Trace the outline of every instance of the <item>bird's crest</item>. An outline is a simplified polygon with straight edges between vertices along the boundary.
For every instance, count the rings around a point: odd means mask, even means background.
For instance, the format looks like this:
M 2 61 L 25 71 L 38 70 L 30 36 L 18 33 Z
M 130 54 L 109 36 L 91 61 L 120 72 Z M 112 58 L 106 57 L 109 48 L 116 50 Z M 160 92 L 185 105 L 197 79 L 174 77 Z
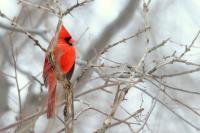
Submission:
M 59 34 L 59 38 L 62 38 L 71 37 L 71 36 L 67 30 L 62 23 L 61 28 Z

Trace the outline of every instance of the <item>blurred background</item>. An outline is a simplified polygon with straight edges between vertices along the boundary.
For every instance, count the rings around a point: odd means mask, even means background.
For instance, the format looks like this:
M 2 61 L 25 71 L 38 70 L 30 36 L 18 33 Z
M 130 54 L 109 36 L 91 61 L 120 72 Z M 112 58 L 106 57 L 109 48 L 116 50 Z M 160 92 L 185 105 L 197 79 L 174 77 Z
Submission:
M 77 42 L 77 59 L 83 61 L 91 61 L 97 67 L 85 66 L 77 64 L 73 78 L 75 102 L 75 116 L 80 114 L 75 121 L 74 133 L 85 133 L 92 132 L 99 128 L 111 110 L 116 91 L 116 87 L 117 83 L 122 82 L 128 84 L 136 80 L 132 70 L 127 69 L 129 64 L 135 68 L 142 62 L 141 67 L 137 69 L 143 72 L 142 81 L 131 87 L 116 112 L 112 124 L 120 122 L 120 124 L 113 125 L 106 131 L 109 133 L 127 133 L 131 132 L 152 133 L 197 133 L 200 129 L 200 107 L 199 103 L 200 97 L 199 78 L 200 62 L 200 39 L 199 35 L 200 27 L 200 0 L 136 0 L 94 0 L 74 9 L 64 17 L 63 23 Z M 0 9 L 1 14 L 0 17 L 0 129 L 8 128 L 0 131 L 7 133 L 18 132 L 33 132 L 37 133 L 50 132 L 54 133 L 60 131 L 63 127 L 62 122 L 57 118 L 50 123 L 45 114 L 37 113 L 43 111 L 46 106 L 47 89 L 43 85 L 42 72 L 45 53 L 38 47 L 34 43 L 23 31 L 29 32 L 34 38 L 38 40 L 42 47 L 47 48 L 50 41 L 55 34 L 56 27 L 58 22 L 58 16 L 52 11 L 65 10 L 76 4 L 77 0 L 36 0 L 32 1 L 24 0 L 17 0 L 7 1 L 1 0 Z M 113 77 L 114 73 L 123 73 L 129 71 L 132 76 L 123 78 Z M 155 65 L 158 70 L 151 74 L 158 78 L 148 77 L 148 73 Z M 57 92 L 57 103 L 62 102 L 60 98 L 62 94 L 62 86 Z M 163 43 L 166 40 L 163 45 L 152 52 L 146 52 L 151 48 Z M 59 106 L 57 110 L 57 114 L 62 117 L 63 106 Z M 120 43 L 106 50 L 107 46 L 111 46 L 116 43 Z M 141 111 L 135 115 L 132 115 L 139 110 Z M 178 59 L 183 52 L 183 57 Z M 179 75 L 172 75 L 177 73 L 182 73 Z M 21 127 L 17 122 L 21 121 Z M 173 58 L 175 61 L 168 61 Z M 32 118 L 28 117 L 37 114 Z M 30 118 L 26 121 L 23 119 Z M 93 109 L 86 109 L 89 107 Z M 121 122 L 124 120 L 128 122 Z

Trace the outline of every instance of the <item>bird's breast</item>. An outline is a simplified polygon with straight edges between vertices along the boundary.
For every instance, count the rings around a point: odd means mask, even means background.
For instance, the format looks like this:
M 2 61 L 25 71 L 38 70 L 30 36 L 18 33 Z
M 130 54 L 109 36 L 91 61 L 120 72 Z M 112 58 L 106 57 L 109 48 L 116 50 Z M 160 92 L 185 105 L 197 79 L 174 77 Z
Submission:
M 67 74 L 72 68 L 75 62 L 75 48 L 72 46 L 67 45 L 69 44 L 63 43 L 58 43 L 55 49 L 54 50 L 54 56 L 56 64 L 59 64 L 61 72 L 64 74 Z

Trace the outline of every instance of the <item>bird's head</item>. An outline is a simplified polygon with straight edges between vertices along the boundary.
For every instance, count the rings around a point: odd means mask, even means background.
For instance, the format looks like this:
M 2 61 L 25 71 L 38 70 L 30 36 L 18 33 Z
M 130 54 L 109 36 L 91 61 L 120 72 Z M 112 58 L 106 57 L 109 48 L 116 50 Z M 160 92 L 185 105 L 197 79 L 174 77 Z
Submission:
M 64 39 L 66 43 L 70 45 L 71 46 L 73 46 L 76 42 L 71 36 L 70 34 L 64 26 L 62 23 L 61 28 L 59 34 L 59 38 Z

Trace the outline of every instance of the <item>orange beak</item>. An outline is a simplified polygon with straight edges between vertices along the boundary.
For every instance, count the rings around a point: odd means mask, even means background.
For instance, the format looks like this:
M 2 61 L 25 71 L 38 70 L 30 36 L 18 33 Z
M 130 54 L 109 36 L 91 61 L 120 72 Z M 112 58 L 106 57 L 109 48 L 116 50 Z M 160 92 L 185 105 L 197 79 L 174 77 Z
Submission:
M 76 43 L 76 42 L 72 37 L 69 41 L 69 43 L 71 43 L 73 45 L 77 44 Z

